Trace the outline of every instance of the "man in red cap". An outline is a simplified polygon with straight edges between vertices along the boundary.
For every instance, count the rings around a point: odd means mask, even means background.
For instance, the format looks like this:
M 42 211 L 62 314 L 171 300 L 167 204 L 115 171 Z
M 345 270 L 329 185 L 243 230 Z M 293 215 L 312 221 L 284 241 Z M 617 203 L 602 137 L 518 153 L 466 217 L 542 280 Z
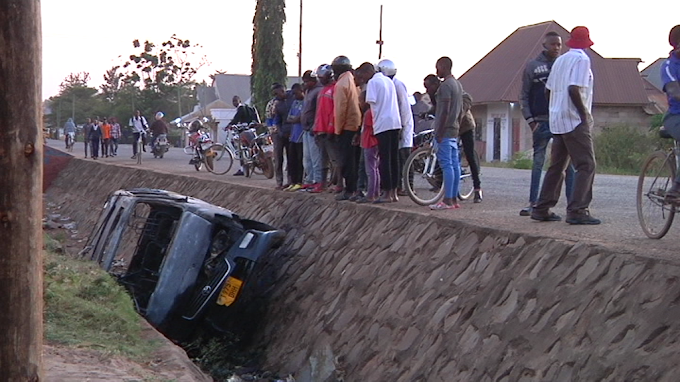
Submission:
M 671 30 L 669 34 L 669 42 L 673 49 L 670 53 L 668 58 L 663 64 L 661 70 L 661 76 L 664 86 L 663 88 L 667 95 L 669 106 L 668 112 L 664 117 L 663 122 L 664 126 L 670 135 L 676 140 L 680 140 L 680 42 L 680 25 L 676 25 Z M 672 187 L 666 194 L 667 198 L 676 200 L 680 199 L 680 177 L 676 177 L 675 181 Z
M 592 199 L 592 189 L 596 166 L 591 131 L 593 124 L 592 112 L 593 76 L 589 57 L 584 50 L 593 45 L 586 27 L 580 26 L 573 29 L 567 44 L 571 49 L 566 53 L 556 59 L 546 84 L 546 91 L 549 101 L 549 120 L 550 130 L 553 134 L 553 142 L 550 166 L 546 174 L 539 199 L 532 211 L 531 218 L 540 221 L 558 221 L 562 218 L 549 210 L 557 204 L 564 179 L 565 171 L 571 160 L 576 172 L 574 177 L 572 194 L 567 206 L 567 224 L 596 225 L 602 222 L 589 214 L 589 205 Z

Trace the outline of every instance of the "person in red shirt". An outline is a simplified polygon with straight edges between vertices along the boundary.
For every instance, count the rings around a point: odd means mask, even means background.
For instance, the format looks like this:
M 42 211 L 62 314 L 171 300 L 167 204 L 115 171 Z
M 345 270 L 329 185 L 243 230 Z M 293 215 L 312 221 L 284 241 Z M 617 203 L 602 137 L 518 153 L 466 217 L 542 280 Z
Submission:
M 326 64 L 322 64 L 317 69 L 315 74 L 323 87 L 318 95 L 316 112 L 313 131 L 315 136 L 315 141 L 320 149 L 322 157 L 322 164 L 330 161 L 333 165 L 333 169 L 336 174 L 339 169 L 337 148 L 333 141 L 335 130 L 334 120 L 335 121 L 334 103 L 335 83 L 332 70 L 330 66 Z M 327 175 L 324 170 L 322 177 L 322 182 L 311 190 L 312 193 L 321 193 L 326 186 Z M 332 173 L 332 177 L 341 182 L 342 177 Z M 324 169 L 329 167 L 321 165 Z M 341 191 L 343 186 L 339 186 Z
M 360 96 L 360 100 L 361 108 L 364 113 L 361 134 L 360 145 L 363 150 L 365 170 L 367 177 L 367 191 L 366 196 L 357 199 L 357 203 L 371 203 L 379 199 L 380 193 L 379 153 L 378 152 L 378 141 L 374 134 L 373 127 L 373 116 L 370 107 L 365 101 L 366 94 L 364 90 Z

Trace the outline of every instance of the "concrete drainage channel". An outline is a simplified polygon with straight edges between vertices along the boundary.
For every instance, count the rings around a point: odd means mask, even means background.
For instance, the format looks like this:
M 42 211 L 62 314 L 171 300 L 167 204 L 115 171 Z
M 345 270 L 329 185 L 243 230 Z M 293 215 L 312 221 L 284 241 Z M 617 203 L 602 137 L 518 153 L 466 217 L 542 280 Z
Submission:
M 47 191 L 63 202 L 65 212 L 82 224 L 92 225 L 107 194 L 120 188 L 153 187 L 191 195 L 287 231 L 286 240 L 276 254 L 276 272 L 263 327 L 254 338 L 254 348 L 263 349 L 263 368 L 293 375 L 296 381 L 456 381 L 635 380 L 674 381 L 680 373 L 676 360 L 680 349 L 678 316 L 680 295 L 680 267 L 676 263 L 617 253 L 605 248 L 468 225 L 461 222 L 368 206 L 338 203 L 307 195 L 291 194 L 72 159 Z

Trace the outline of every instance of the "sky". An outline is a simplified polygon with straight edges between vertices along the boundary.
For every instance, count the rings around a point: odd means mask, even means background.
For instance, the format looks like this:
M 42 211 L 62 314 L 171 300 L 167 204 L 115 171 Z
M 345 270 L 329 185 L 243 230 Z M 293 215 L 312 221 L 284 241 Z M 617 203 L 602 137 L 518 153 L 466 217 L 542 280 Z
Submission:
M 440 56 L 450 56 L 453 61 L 453 73 L 457 78 L 519 27 L 554 20 L 568 30 L 580 25 L 588 26 L 594 44 L 592 48 L 604 57 L 641 58 L 640 69 L 669 53 L 668 31 L 679 22 L 674 12 L 650 12 L 657 7 L 644 7 L 643 3 L 619 3 L 614 7 L 605 2 L 574 0 L 568 3 L 518 0 L 455 2 L 447 0 L 419 0 L 415 2 L 376 0 L 344 0 L 340 2 L 303 0 L 302 71 L 330 62 L 338 55 L 348 56 L 355 67 L 365 61 L 377 63 L 380 8 L 383 4 L 383 58 L 394 60 L 398 70 L 397 77 L 405 82 L 410 92 L 423 91 L 422 80 L 428 73 L 434 73 L 434 64 Z M 85 0 L 42 0 L 43 99 L 59 93 L 59 85 L 69 73 L 88 72 L 91 79 L 88 85 L 97 87 L 102 84 L 105 71 L 116 65 L 121 65 L 129 55 L 137 52 L 132 45 L 132 40 L 149 41 L 159 44 L 174 35 L 201 45 L 200 52 L 211 62 L 200 69 L 196 79 L 202 80 L 219 70 L 234 74 L 250 74 L 251 61 L 252 23 L 256 0 L 201 0 L 183 1 L 119 0 L 112 2 Z M 284 25 L 284 55 L 289 75 L 296 76 L 298 72 L 300 0 L 288 0 L 286 11 L 287 21 Z

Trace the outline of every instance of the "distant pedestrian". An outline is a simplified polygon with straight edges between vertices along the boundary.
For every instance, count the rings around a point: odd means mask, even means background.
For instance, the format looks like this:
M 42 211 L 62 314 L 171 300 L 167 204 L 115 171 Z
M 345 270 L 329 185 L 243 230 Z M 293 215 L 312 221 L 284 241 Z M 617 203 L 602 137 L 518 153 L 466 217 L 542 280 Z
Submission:
M 116 156 L 118 148 L 118 141 L 121 136 L 121 128 L 117 118 L 115 117 L 110 117 L 111 125 L 111 135 L 110 148 L 110 152 L 112 156 Z
M 92 159 L 96 160 L 99 156 L 99 148 L 102 137 L 102 130 L 101 128 L 102 124 L 97 116 L 92 123 L 92 128 L 89 135 L 90 140 L 91 144 L 92 153 Z
M 589 210 L 596 165 L 594 154 L 592 135 L 593 120 L 591 110 L 592 106 L 593 82 L 590 59 L 584 50 L 593 45 L 586 27 L 580 26 L 573 29 L 567 44 L 571 49 L 566 53 L 556 59 L 546 84 L 549 102 L 549 117 L 550 129 L 553 134 L 553 143 L 551 151 L 551 161 L 544 180 L 539 199 L 531 214 L 532 219 L 542 221 L 558 221 L 562 218 L 549 210 L 557 204 L 564 179 L 564 175 L 570 159 L 576 169 L 571 200 L 567 204 L 567 223 L 574 224 L 596 225 L 602 222 L 591 216 Z
M 104 117 L 101 124 L 102 136 L 101 140 L 102 156 L 105 157 L 109 157 L 109 148 L 111 136 L 111 126 L 106 117 Z
M 93 123 L 91 118 L 87 118 L 86 122 L 83 128 L 84 140 L 84 150 L 85 158 L 89 157 L 88 156 L 88 150 L 91 146 L 90 135 L 91 132 L 93 127 Z M 91 149 L 90 152 L 91 154 Z
M 533 60 L 527 63 L 524 70 L 520 100 L 522 112 L 532 133 L 533 145 L 533 162 L 530 185 L 529 205 L 520 211 L 520 216 L 530 216 L 532 210 L 538 199 L 540 188 L 540 183 L 548 145 L 553 136 L 550 127 L 548 114 L 548 99 L 546 98 L 545 85 L 555 61 L 560 55 L 562 47 L 562 39 L 555 31 L 546 33 L 543 40 L 543 51 Z M 573 187 L 574 170 L 572 165 L 568 165 L 566 175 L 566 192 L 567 200 L 570 200 Z

